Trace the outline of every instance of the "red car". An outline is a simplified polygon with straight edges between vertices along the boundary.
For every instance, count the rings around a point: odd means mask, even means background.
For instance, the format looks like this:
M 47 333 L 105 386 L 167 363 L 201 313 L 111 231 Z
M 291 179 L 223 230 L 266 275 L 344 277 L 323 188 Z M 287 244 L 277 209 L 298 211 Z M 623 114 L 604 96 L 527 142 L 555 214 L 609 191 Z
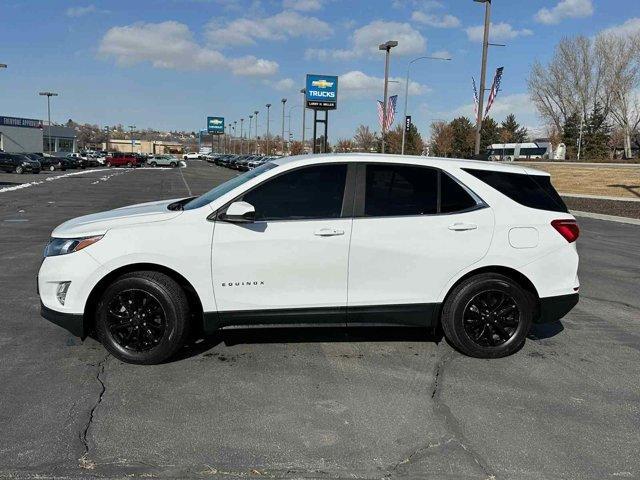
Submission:
M 105 163 L 107 167 L 116 167 L 120 166 L 133 167 L 137 167 L 141 166 L 142 162 L 140 158 L 133 154 L 116 152 L 107 157 Z

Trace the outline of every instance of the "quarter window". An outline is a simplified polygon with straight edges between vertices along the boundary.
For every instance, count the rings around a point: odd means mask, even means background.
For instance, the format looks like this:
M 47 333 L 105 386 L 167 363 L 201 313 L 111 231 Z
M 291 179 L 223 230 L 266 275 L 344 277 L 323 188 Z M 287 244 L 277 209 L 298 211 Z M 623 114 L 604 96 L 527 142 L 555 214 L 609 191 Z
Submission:
M 347 171 L 347 164 L 332 164 L 319 166 L 307 167 L 284 174 L 266 182 L 243 196 L 243 200 L 254 206 L 256 213 L 256 220 L 261 221 L 338 218 L 341 214 Z
M 447 174 L 441 171 L 440 178 L 440 213 L 452 213 L 467 210 L 476 207 L 477 203 L 475 199 L 459 184 Z

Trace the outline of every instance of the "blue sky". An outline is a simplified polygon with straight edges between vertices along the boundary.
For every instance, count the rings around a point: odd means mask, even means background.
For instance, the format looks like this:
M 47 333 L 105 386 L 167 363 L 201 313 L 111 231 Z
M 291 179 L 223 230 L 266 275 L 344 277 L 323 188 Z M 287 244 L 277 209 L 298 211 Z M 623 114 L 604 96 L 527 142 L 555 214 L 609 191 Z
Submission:
M 259 109 L 259 131 L 265 131 L 265 103 L 272 103 L 271 131 L 280 131 L 280 98 L 288 97 L 287 112 L 292 108 L 292 133 L 300 137 L 301 93 L 306 72 L 340 75 L 339 110 L 330 113 L 330 140 L 350 136 L 361 122 L 378 130 L 375 100 L 381 97 L 384 57 L 376 45 L 389 38 L 401 42 L 391 55 L 391 87 L 400 93 L 397 120 L 402 116 L 404 81 L 408 61 L 421 55 L 451 56 L 453 61 L 422 61 L 414 64 L 411 75 L 409 111 L 422 134 L 428 134 L 430 122 L 462 114 L 473 115 L 471 77 L 479 78 L 483 6 L 470 0 L 137 0 L 133 1 L 5 0 L 2 7 L 0 61 L 10 66 L 0 71 L 0 114 L 42 119 L 46 113 L 45 100 L 36 94 L 45 89 L 61 93 L 52 103 L 53 119 L 60 122 L 70 118 L 83 123 L 134 125 L 164 129 L 197 130 L 204 128 L 206 115 L 223 115 L 229 123 Z M 640 29 L 640 2 L 636 0 L 493 0 L 493 40 L 508 47 L 490 49 L 489 75 L 499 66 L 505 66 L 501 92 L 492 114 L 499 120 L 512 110 L 525 125 L 537 128 L 541 123 L 527 97 L 526 79 L 533 60 L 548 60 L 561 37 L 579 34 L 591 36 L 606 28 Z

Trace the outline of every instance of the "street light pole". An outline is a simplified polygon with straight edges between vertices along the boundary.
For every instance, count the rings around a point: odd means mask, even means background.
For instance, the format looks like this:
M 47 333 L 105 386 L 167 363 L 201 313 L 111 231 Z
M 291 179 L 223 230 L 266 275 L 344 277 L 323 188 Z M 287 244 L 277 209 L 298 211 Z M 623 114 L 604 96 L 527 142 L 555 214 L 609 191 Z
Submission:
M 282 104 L 282 137 L 281 148 L 282 154 L 284 157 L 285 153 L 284 148 L 285 143 L 284 139 L 285 123 L 285 105 L 288 99 L 284 98 L 281 100 Z
M 106 152 L 110 151 L 109 150 L 110 132 L 109 126 L 105 126 L 104 129 L 106 137 L 105 147 Z
M 248 136 L 248 153 L 251 154 L 251 149 L 252 151 L 251 144 L 251 140 L 252 126 L 252 122 L 253 116 L 251 113 L 249 116 Z
M 385 140 L 386 128 L 387 112 L 388 90 L 388 82 L 389 68 L 390 54 L 391 48 L 396 47 L 399 43 L 396 41 L 387 41 L 386 43 L 379 45 L 379 50 L 385 51 L 385 62 L 384 85 L 383 111 L 382 124 L 382 140 L 381 153 L 385 154 Z
M 234 155 L 236 152 L 237 140 L 236 131 L 237 121 L 234 121 L 233 124 L 233 133 L 232 141 L 233 143 L 232 148 Z
M 133 135 L 134 129 L 137 127 L 134 125 L 129 125 L 131 141 L 131 152 L 134 153 L 134 140 Z
M 241 124 L 240 131 L 240 153 L 242 156 L 243 152 L 243 139 L 244 141 L 243 126 L 244 118 L 241 118 L 240 123 Z
M 411 65 L 416 62 L 420 60 L 437 60 L 450 61 L 451 58 L 436 57 L 430 56 L 423 56 L 415 58 L 408 63 L 407 70 L 405 85 L 405 90 L 404 119 L 406 123 L 407 114 L 408 104 L 409 91 L 410 69 Z M 405 152 L 406 124 L 405 124 L 403 129 L 401 154 L 404 156 Z
M 47 102 L 48 124 L 48 140 L 47 144 L 48 148 L 48 153 L 51 154 L 51 126 L 50 103 L 50 98 L 59 95 L 56 93 L 47 91 L 45 92 L 40 92 L 39 95 L 42 96 L 46 96 L 47 98 Z
M 271 104 L 269 103 L 270 104 L 266 104 L 267 111 L 267 115 L 266 142 L 266 154 L 270 156 L 270 140 L 269 135 L 270 135 L 269 131 L 270 125 L 270 110 Z
M 299 90 L 303 97 L 302 104 L 302 140 L 303 154 L 306 154 L 305 140 L 306 126 L 306 88 Z
M 491 0 L 473 0 L 476 2 L 481 3 L 485 3 L 485 11 L 484 32 L 483 41 L 482 60 L 480 86 L 479 99 L 477 117 L 475 147 L 475 155 L 478 156 L 480 152 L 481 136 L 482 123 L 483 119 L 484 97 L 486 82 L 486 72 L 488 52 L 490 27 L 491 7 Z
M 256 145 L 255 154 L 257 155 L 259 152 L 259 148 L 258 129 L 258 115 L 259 111 L 255 110 L 257 111 L 254 111 L 255 119 L 255 141 Z

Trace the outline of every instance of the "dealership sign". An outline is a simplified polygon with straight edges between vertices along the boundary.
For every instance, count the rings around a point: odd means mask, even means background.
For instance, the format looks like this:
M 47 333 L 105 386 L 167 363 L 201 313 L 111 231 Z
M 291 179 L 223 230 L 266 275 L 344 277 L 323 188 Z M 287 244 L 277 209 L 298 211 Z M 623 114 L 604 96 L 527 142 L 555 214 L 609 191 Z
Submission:
M 0 125 L 7 126 L 15 127 L 32 128 L 43 128 L 43 124 L 41 120 L 33 119 L 22 118 L 12 117 L 0 116 Z
M 329 110 L 337 108 L 338 77 L 334 76 L 307 74 L 306 81 L 306 96 L 305 96 L 307 108 L 319 110 Z
M 224 117 L 207 117 L 207 132 L 215 134 L 224 134 L 225 126 Z

